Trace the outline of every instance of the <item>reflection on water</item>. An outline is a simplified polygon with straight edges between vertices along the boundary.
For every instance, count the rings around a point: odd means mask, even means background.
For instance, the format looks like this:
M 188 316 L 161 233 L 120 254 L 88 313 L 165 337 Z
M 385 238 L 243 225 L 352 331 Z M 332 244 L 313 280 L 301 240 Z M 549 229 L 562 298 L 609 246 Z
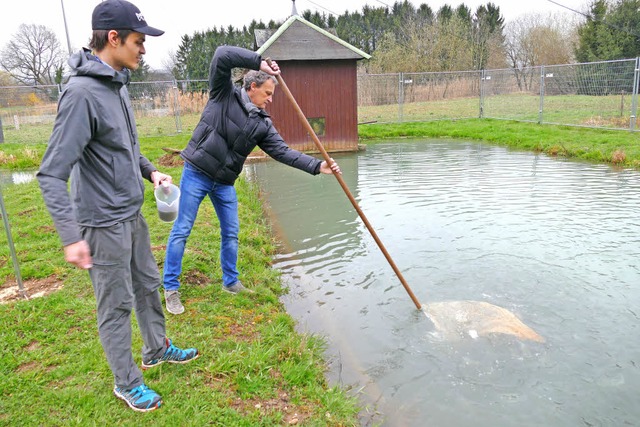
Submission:
M 34 180 L 36 172 L 34 171 L 21 171 L 17 172 L 5 171 L 0 171 L 0 186 L 12 185 L 25 184 L 30 182 Z
M 369 146 L 365 153 L 337 156 L 348 186 L 419 300 L 424 303 L 454 300 L 481 300 L 510 310 L 545 338 L 546 343 L 524 342 L 505 335 L 450 341 L 434 340 L 424 315 L 415 307 L 335 179 L 327 176 L 313 177 L 274 162 L 251 165 L 247 171 L 259 181 L 284 248 L 275 261 L 290 292 L 284 299 L 288 311 L 299 321 L 300 329 L 327 336 L 331 363 L 330 379 L 362 390 L 363 401 L 382 414 L 384 426 L 607 426 L 640 425 L 640 409 L 634 400 L 640 387 L 640 173 L 597 165 L 578 163 L 473 143 L 449 141 L 387 143 Z M 380 419 L 363 415 L 363 425 Z

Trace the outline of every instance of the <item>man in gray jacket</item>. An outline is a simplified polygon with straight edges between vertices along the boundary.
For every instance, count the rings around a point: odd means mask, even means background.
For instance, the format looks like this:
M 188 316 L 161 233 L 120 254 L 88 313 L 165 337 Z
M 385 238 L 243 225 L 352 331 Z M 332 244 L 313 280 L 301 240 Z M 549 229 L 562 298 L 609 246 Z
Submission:
M 165 333 L 165 320 L 159 291 L 160 283 L 159 271 L 151 250 L 148 227 L 140 212 L 144 196 L 143 178 L 153 182 L 154 187 L 171 183 L 171 177 L 160 172 L 141 154 L 133 112 L 127 89 L 131 70 L 136 70 L 144 50 L 145 35 L 158 36 L 164 32 L 148 25 L 137 7 L 125 0 L 107 0 L 97 4 L 93 12 L 91 51 L 84 49 L 70 57 L 71 76 L 60 99 L 54 128 L 37 176 L 45 203 L 51 215 L 64 247 L 65 260 L 89 272 L 97 303 L 98 332 L 109 365 L 115 379 L 114 394 L 134 410 L 144 412 L 154 410 L 162 404 L 161 397 L 144 384 L 141 370 L 135 364 L 132 353 L 131 309 L 134 309 L 144 343 L 142 351 L 142 368 L 146 369 L 165 362 L 186 363 L 198 357 L 198 351 L 192 348 L 184 350 L 174 346 Z M 66 189 L 70 179 L 71 198 Z
M 340 168 L 334 161 L 330 164 L 288 147 L 275 128 L 265 108 L 271 102 L 277 81 L 274 76 L 280 73 L 277 63 L 273 61 L 269 64 L 253 51 L 233 46 L 220 46 L 216 50 L 210 66 L 209 79 L 209 99 L 187 147 L 180 153 L 185 162 L 180 185 L 181 194 L 177 219 L 172 228 L 167 245 L 163 277 L 167 310 L 174 315 L 185 311 L 179 297 L 179 279 L 186 242 L 194 224 L 200 204 L 207 195 L 213 205 L 219 220 L 221 237 L 220 260 L 222 272 L 222 289 L 233 294 L 250 291 L 240 282 L 237 266 L 239 222 L 238 215 L 238 204 L 234 184 L 242 170 L 246 158 L 256 146 L 278 161 L 314 175 L 340 173 Z M 245 76 L 242 89 L 235 86 L 230 78 L 234 67 L 251 69 Z

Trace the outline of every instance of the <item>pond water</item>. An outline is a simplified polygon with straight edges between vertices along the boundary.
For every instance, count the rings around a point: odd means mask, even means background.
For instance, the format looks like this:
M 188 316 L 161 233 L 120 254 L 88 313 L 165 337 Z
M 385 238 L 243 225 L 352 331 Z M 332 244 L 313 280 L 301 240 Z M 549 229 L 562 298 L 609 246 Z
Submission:
M 576 162 L 465 141 L 433 140 L 388 142 L 368 146 L 365 152 L 333 156 L 340 163 L 347 185 L 417 298 L 423 303 L 457 300 L 485 301 L 511 311 L 545 339 L 544 343 L 524 341 L 507 334 L 444 340 L 431 333 L 432 325 L 416 308 L 336 180 L 331 176 L 313 177 L 273 161 L 247 165 L 247 175 L 259 183 L 282 247 L 274 262 L 290 292 L 282 300 L 302 331 L 326 336 L 330 381 L 351 387 L 369 409 L 362 412 L 362 425 L 455 427 L 478 426 L 613 426 L 640 425 L 640 407 L 637 403 L 640 380 L 640 172 Z
M 5 187 L 9 185 L 16 185 L 25 184 L 30 182 L 36 179 L 36 172 L 38 172 L 34 170 L 20 171 L 12 171 L 0 170 L 0 186 Z

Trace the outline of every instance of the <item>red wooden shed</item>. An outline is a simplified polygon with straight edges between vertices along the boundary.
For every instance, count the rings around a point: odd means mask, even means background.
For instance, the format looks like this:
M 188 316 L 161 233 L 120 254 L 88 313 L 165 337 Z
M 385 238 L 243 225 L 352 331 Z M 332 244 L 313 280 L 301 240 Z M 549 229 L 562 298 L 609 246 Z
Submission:
M 323 29 L 295 14 L 277 29 L 254 30 L 256 49 L 264 58 L 269 57 L 277 61 L 282 73 L 282 77 L 325 148 L 328 152 L 345 151 L 356 151 L 358 147 L 357 118 L 357 61 L 371 56 L 337 37 L 334 31 Z M 267 109 L 277 129 L 289 146 L 301 151 L 315 151 L 315 145 L 300 121 L 294 108 L 283 92 L 276 89 L 273 102 Z

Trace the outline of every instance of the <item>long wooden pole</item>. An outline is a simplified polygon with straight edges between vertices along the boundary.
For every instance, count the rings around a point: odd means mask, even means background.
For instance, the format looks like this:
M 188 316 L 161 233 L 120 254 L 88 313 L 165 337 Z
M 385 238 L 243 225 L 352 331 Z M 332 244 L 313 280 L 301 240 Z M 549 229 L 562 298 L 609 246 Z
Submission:
M 417 308 L 421 310 L 422 306 L 414 294 L 380 239 L 351 193 L 341 175 L 334 172 L 333 174 L 336 178 L 355 209 L 382 252 L 405 289 Z M 333 161 L 328 154 L 321 143 L 300 107 L 288 88 L 281 75 L 277 75 L 276 77 L 281 88 L 294 107 L 300 120 L 313 140 L 318 150 L 319 150 L 327 164 L 331 165 Z M 267 63 L 271 66 L 271 59 L 266 59 Z

